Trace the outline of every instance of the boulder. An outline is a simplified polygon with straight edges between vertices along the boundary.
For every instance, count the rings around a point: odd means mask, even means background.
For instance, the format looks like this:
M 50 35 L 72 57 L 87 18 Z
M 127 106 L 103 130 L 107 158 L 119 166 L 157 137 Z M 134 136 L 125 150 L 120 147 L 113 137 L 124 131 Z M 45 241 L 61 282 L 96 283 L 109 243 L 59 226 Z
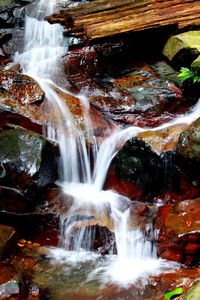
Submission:
M 117 123 L 130 124 L 141 126 L 156 126 L 164 122 L 166 122 L 172 119 L 178 111 L 178 109 L 180 102 L 184 103 L 185 99 L 182 94 L 181 90 L 172 83 L 165 79 L 160 78 L 156 73 L 152 65 L 145 64 L 139 67 L 133 66 L 128 70 L 124 71 L 125 75 L 119 73 L 118 78 L 102 82 L 98 82 L 100 92 L 95 95 L 90 97 L 90 104 L 97 109 L 107 117 Z
M 159 156 L 150 146 L 140 139 L 134 138 L 127 141 L 112 161 L 110 170 L 108 174 L 108 182 L 107 187 L 115 188 L 116 186 L 117 191 L 124 195 L 129 196 L 130 191 L 132 191 L 132 199 L 139 200 L 143 197 L 154 196 L 152 195 L 157 194 L 160 189 L 160 174 L 161 160 Z M 128 185 L 124 185 L 125 182 Z M 120 184 L 122 181 L 122 185 Z M 122 188 L 127 187 L 124 189 Z
M 33 204 L 32 201 L 39 191 L 48 185 L 54 182 L 57 178 L 57 166 L 54 146 L 44 137 L 29 131 L 20 128 L 18 129 L 13 129 L 2 131 L 0 133 L 0 161 L 2 174 L 0 180 L 0 184 L 2 187 L 2 195 L 7 195 L 8 198 L 13 197 L 20 200 L 23 197 L 30 199 L 30 208 Z M 4 201 L 5 206 L 4 209 L 6 209 L 6 200 Z M 13 202 L 13 200 L 7 200 L 9 201 Z
M 175 131 L 172 139 L 168 138 L 163 142 L 167 134 L 168 136 L 168 131 L 160 131 L 153 133 L 149 131 L 140 134 L 135 138 L 128 140 L 112 161 L 105 184 L 106 189 L 114 189 L 119 193 L 128 197 L 133 200 L 140 201 L 146 201 L 162 203 L 168 203 L 194 197 L 195 198 L 200 196 L 200 184 L 199 173 L 200 163 L 198 159 L 184 157 L 177 149 L 159 152 L 168 148 L 175 148 L 178 141 L 178 136 L 183 129 L 184 131 L 184 125 L 179 128 L 171 128 L 169 132 Z M 144 138 L 144 140 L 140 139 L 139 137 Z M 145 141 L 149 142 L 150 144 L 146 143 Z
M 180 69 L 180 67 L 190 67 L 191 63 L 199 56 L 200 52 L 200 30 L 195 30 L 197 31 L 189 31 L 170 37 L 166 43 L 163 50 L 163 54 L 169 59 L 176 68 Z
M 200 197 L 195 199 L 190 199 L 181 201 L 175 204 L 171 204 L 160 207 L 158 211 L 157 215 L 155 219 L 155 229 L 158 234 L 157 238 L 158 248 L 158 252 L 159 256 L 165 259 L 177 261 L 182 263 L 188 266 L 194 266 L 199 264 L 199 260 L 200 246 L 199 242 L 200 240 L 200 231 L 199 218 L 200 208 L 199 210 Z
M 19 237 L 16 231 L 13 227 L 2 225 L 0 225 L 0 260 L 4 260 L 4 259 L 9 257 L 15 250 L 16 252 L 16 246 L 18 238 Z
M 116 67 L 115 61 L 118 60 L 118 64 L 125 59 L 126 61 L 126 56 L 122 57 L 122 48 L 126 53 L 131 50 L 125 49 L 130 47 L 130 43 L 124 43 L 121 41 L 119 42 L 109 42 L 101 44 L 96 44 L 92 46 L 82 47 L 68 52 L 61 57 L 61 63 L 64 67 L 65 73 L 68 80 L 70 82 L 69 89 L 76 92 L 89 86 L 94 88 L 97 87 L 96 80 L 101 77 L 105 71 L 108 72 Z

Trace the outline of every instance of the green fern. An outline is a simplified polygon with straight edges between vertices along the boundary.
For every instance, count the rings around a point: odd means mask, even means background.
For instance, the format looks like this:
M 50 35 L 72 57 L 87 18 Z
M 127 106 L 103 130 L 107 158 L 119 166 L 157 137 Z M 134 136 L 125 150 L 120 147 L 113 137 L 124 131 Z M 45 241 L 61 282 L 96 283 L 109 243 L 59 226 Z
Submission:
M 189 69 L 190 68 L 182 67 L 180 70 L 180 72 L 178 76 L 182 81 L 186 80 L 187 79 L 192 78 L 194 83 L 199 82 L 200 82 L 200 76 L 199 76 L 194 72 Z

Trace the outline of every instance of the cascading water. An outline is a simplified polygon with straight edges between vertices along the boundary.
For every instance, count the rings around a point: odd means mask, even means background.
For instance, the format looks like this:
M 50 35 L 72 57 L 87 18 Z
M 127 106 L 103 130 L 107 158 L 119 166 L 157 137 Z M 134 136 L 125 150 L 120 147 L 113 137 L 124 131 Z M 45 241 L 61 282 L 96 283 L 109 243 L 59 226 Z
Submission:
M 109 218 L 113 224 L 113 229 L 115 233 L 118 256 L 111 256 L 109 263 L 98 267 L 88 276 L 88 280 L 96 276 L 104 277 L 104 283 L 111 282 L 115 282 L 124 285 L 131 283 L 145 274 L 152 274 L 160 269 L 160 267 L 165 266 L 165 262 L 156 258 L 156 250 L 152 243 L 146 241 L 144 236 L 139 230 L 133 229 L 129 229 L 129 209 L 130 203 L 129 199 L 111 191 L 107 191 L 103 190 L 103 186 L 110 163 L 120 147 L 129 139 L 146 130 L 158 130 L 179 123 L 190 123 L 199 116 L 198 112 L 200 104 L 189 114 L 179 118 L 172 122 L 153 129 L 148 129 L 136 127 L 132 127 L 122 130 L 116 129 L 110 137 L 104 140 L 99 149 L 95 143 L 95 137 L 89 136 L 93 140 L 94 146 L 93 156 L 94 162 L 94 172 L 91 171 L 90 157 L 86 145 L 85 133 L 75 124 L 74 119 L 62 97 L 56 91 L 57 87 L 54 80 L 60 70 L 57 63 L 58 56 L 65 52 L 68 46 L 64 43 L 62 28 L 58 25 L 51 25 L 43 20 L 44 16 L 53 12 L 56 1 L 54 0 L 49 1 L 41 0 L 30 16 L 26 16 L 25 48 L 23 53 L 15 55 L 15 62 L 20 63 L 23 68 L 23 72 L 35 78 L 45 92 L 46 98 L 48 99 L 55 121 L 48 124 L 45 128 L 45 133 L 48 138 L 55 140 L 59 143 L 61 155 L 59 184 L 65 194 L 73 198 L 73 203 L 69 211 L 67 212 L 68 216 L 82 214 L 99 218 Z M 72 229 L 78 222 L 76 218 L 69 218 L 67 222 L 63 222 L 62 234 L 65 239 L 64 245 L 67 248 Z M 74 249 L 77 251 L 81 250 L 84 234 L 82 230 L 76 241 Z M 83 107 L 83 111 L 87 116 L 88 103 L 83 96 L 79 97 Z M 85 127 L 88 128 L 89 121 L 86 117 L 85 123 Z M 79 252 L 76 257 L 77 262 L 81 254 Z M 63 89 L 59 88 L 63 93 L 67 92 Z M 55 120 L 61 120 L 59 123 Z

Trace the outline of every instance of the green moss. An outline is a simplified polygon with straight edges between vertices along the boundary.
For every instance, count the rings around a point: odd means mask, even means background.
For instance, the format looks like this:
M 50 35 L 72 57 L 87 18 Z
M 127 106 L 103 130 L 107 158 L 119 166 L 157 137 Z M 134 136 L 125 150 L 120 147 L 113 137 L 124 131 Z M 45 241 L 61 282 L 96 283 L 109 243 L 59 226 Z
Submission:
M 200 53 L 200 31 L 190 31 L 170 37 L 165 46 L 163 50 L 163 54 L 171 61 L 177 53 L 183 49 L 197 49 Z

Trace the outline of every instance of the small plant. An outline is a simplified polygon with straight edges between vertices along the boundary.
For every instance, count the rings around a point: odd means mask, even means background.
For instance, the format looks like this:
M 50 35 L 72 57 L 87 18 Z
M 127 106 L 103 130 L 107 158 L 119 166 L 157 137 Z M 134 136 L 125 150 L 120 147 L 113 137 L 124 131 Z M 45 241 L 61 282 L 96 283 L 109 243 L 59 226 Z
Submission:
M 189 68 L 183 67 L 180 70 L 180 72 L 178 76 L 179 78 L 180 76 L 180 79 L 184 81 L 185 80 L 191 78 L 192 78 L 194 83 L 199 82 L 200 82 L 200 76 L 196 74 L 196 72 L 195 71 L 191 71 Z
M 166 299 L 172 299 L 172 297 L 180 295 L 183 293 L 183 289 L 181 288 L 176 288 L 176 289 L 172 291 L 165 294 L 164 297 Z

